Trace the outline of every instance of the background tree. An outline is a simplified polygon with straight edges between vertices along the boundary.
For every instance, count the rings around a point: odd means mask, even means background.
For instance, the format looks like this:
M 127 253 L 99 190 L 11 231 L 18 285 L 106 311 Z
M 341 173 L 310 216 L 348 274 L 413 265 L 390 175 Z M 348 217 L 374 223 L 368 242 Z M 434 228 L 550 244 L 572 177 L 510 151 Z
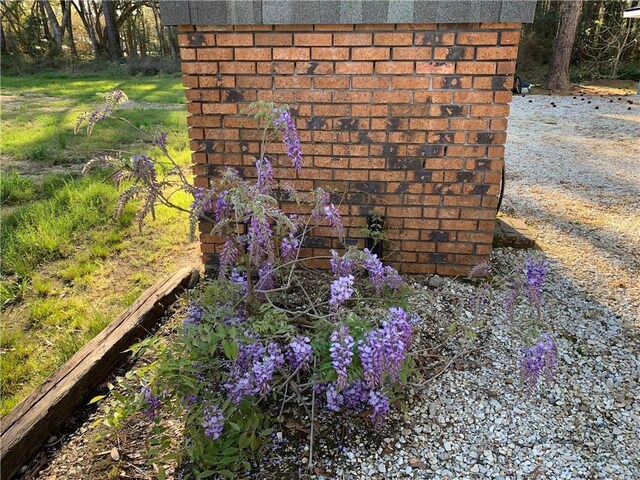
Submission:
M 583 0 L 564 0 L 561 5 L 558 27 L 545 88 L 562 90 L 569 88 L 571 84 L 569 78 L 569 69 L 572 52 L 583 2 Z

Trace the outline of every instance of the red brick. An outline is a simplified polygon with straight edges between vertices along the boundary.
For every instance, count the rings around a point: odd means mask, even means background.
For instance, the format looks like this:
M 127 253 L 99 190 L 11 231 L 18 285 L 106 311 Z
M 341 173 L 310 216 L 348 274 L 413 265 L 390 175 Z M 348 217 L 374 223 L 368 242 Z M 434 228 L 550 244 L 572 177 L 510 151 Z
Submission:
M 415 45 L 431 45 L 435 46 L 446 45 L 454 45 L 455 34 L 451 32 L 446 32 L 434 31 L 432 32 L 416 33 L 416 38 Z
M 387 45 L 391 46 L 398 45 L 413 45 L 413 33 L 394 32 L 390 33 L 374 33 L 374 45 Z
M 199 74 L 201 75 L 214 74 L 218 73 L 218 64 L 213 62 L 182 62 L 182 72 L 185 74 Z
M 389 60 L 390 56 L 390 48 L 375 48 L 366 47 L 362 48 L 351 48 L 351 56 L 352 60 Z
M 332 43 L 332 33 L 295 33 L 294 36 L 294 46 L 330 46 Z
M 233 60 L 233 48 L 219 48 L 215 47 L 213 48 L 200 48 L 196 49 L 197 55 L 198 60 L 210 61 L 223 60 Z
M 370 103 L 372 94 L 369 92 L 352 92 L 338 91 L 333 93 L 333 103 Z
M 487 74 L 491 75 L 496 73 L 497 64 L 494 62 L 484 62 L 475 61 L 471 62 L 458 62 L 456 65 L 456 74 L 467 74 L 478 75 Z
M 429 60 L 433 58 L 433 49 L 430 47 L 394 47 L 392 55 L 394 60 Z
M 273 60 L 310 60 L 310 48 L 291 48 L 273 48 Z
M 313 88 L 326 89 L 345 89 L 349 88 L 349 77 L 317 77 L 313 79 Z
M 334 37 L 333 41 L 335 46 L 348 46 L 353 45 L 357 46 L 370 45 L 372 44 L 372 34 L 368 33 L 336 33 L 332 36 Z
M 220 73 L 225 74 L 256 74 L 256 64 L 248 62 L 220 62 L 219 65 Z
M 349 60 L 349 48 L 345 47 L 335 47 L 329 48 L 317 47 L 311 49 L 311 59 L 316 60 Z
M 252 46 L 254 43 L 254 37 L 252 33 L 221 33 L 216 35 L 216 44 L 220 46 Z
M 520 35 L 520 31 L 501 31 L 500 34 L 500 45 L 516 45 L 519 43 Z
M 389 89 L 392 80 L 388 77 L 374 76 L 372 77 L 355 77 L 351 80 L 352 88 L 357 89 Z
M 421 74 L 439 74 L 441 75 L 454 73 L 455 69 L 455 64 L 450 62 L 416 62 L 416 73 Z
M 293 35 L 289 33 L 255 33 L 255 46 L 285 46 L 292 45 L 293 39 Z
M 375 70 L 376 74 L 394 74 L 392 75 L 410 74 L 414 73 L 414 62 L 375 62 Z
M 481 60 L 508 60 L 515 59 L 517 55 L 517 47 L 506 47 L 477 47 L 476 52 L 476 59 Z
M 335 73 L 343 75 L 365 75 L 373 73 L 373 62 L 338 62 L 335 66 Z
M 252 48 L 235 48 L 235 60 L 244 61 L 264 61 L 272 59 L 272 52 L 270 48 L 258 48 L 254 47 Z
M 498 32 L 459 32 L 457 35 L 457 44 L 462 45 L 496 45 L 498 42 Z

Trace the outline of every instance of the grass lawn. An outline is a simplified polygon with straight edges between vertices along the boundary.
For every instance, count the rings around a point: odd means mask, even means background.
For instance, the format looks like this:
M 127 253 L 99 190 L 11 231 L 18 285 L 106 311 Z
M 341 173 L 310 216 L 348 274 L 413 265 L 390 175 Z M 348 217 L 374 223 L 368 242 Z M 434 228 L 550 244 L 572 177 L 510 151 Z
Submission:
M 158 209 L 157 221 L 149 223 L 139 234 L 132 205 L 118 220 L 112 214 L 118 194 L 111 179 L 111 172 L 102 171 L 83 178 L 79 174 L 83 163 L 100 152 L 117 150 L 124 155 L 146 152 L 152 156 L 155 148 L 141 142 L 131 128 L 110 119 L 97 125 L 92 136 L 72 134 L 77 116 L 100 105 L 99 93 L 117 88 L 125 91 L 132 101 L 120 114 L 142 128 L 166 130 L 169 150 L 180 163 L 187 166 L 190 160 L 183 92 L 179 76 L 115 78 L 109 75 L 72 76 L 44 74 L 25 77 L 2 77 L 2 88 L 0 201 L 2 205 L 0 301 L 2 305 L 2 335 L 0 339 L 2 396 L 0 415 L 4 415 L 23 398 L 153 283 L 179 266 L 197 263 L 197 244 L 188 242 L 188 219 L 182 215 L 165 208 Z M 179 201 L 187 206 L 191 200 L 184 194 Z

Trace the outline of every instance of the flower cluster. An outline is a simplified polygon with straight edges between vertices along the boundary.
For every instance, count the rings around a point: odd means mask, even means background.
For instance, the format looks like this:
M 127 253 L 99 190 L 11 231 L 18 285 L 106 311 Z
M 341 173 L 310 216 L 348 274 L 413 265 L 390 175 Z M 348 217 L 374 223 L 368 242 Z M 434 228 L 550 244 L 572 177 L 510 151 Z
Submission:
M 346 385 L 347 375 L 347 369 L 351 364 L 353 357 L 353 348 L 355 344 L 353 338 L 349 333 L 349 328 L 343 325 L 332 333 L 330 337 L 331 344 L 330 351 L 330 355 L 332 360 L 332 364 L 338 376 L 336 383 L 338 389 L 342 388 Z
M 527 261 L 525 267 L 525 271 L 527 287 L 526 293 L 533 304 L 537 306 L 542 302 L 542 288 L 547 272 L 548 264 L 545 260 L 531 257 Z
M 552 337 L 545 333 L 540 340 L 534 345 L 530 347 L 522 347 L 521 352 L 521 359 L 520 363 L 522 380 L 526 390 L 533 391 L 538 384 L 541 377 L 543 377 L 548 381 L 552 380 L 557 367 L 558 350 Z
M 301 172 L 303 163 L 300 141 L 295 124 L 288 110 L 284 109 L 280 109 L 275 112 L 277 116 L 274 120 L 275 126 L 281 131 L 285 147 L 287 151 L 287 155 L 292 161 L 293 167 L 298 174 Z
M 184 320 L 184 326 L 196 326 L 200 324 L 205 311 L 201 305 L 193 304 L 188 307 L 186 316 Z
M 257 159 L 255 165 L 256 165 L 257 179 L 256 186 L 261 193 L 269 195 L 272 191 L 273 183 L 273 171 L 271 162 L 266 156 L 261 159 Z
M 280 254 L 284 262 L 289 262 L 295 259 L 297 255 L 298 250 L 300 246 L 299 239 L 295 238 L 293 234 L 289 234 L 289 235 L 283 238 L 281 242 L 280 250 Z
M 297 336 L 299 337 L 294 338 L 289 345 L 289 349 L 287 353 L 287 357 L 291 369 L 296 370 L 305 370 L 309 368 L 312 353 L 312 349 L 309 337 Z
M 211 440 L 217 440 L 221 436 L 224 425 L 224 418 L 222 412 L 218 407 L 212 406 L 208 406 L 204 411 L 202 426 L 204 429 L 205 436 Z
M 331 283 L 331 289 L 330 304 L 333 310 L 336 310 L 353 295 L 354 275 L 349 275 L 338 278 Z
M 260 394 L 264 395 L 271 390 L 271 381 L 275 372 L 283 366 L 285 360 L 280 347 L 276 342 L 270 342 L 266 348 L 262 342 L 240 343 L 238 357 L 231 367 L 229 379 L 225 386 L 233 403 L 240 403 L 244 397 Z
M 79 116 L 75 127 L 74 132 L 78 133 L 83 124 L 86 122 L 87 134 L 91 135 L 93 129 L 96 124 L 112 116 L 118 106 L 128 100 L 127 96 L 120 90 L 113 90 L 113 91 L 103 94 L 104 104 L 92 111 Z
M 154 420 L 157 416 L 162 403 L 158 395 L 153 394 L 150 387 L 146 386 L 141 389 L 144 405 L 143 413 L 150 420 Z
M 397 380 L 413 340 L 412 327 L 407 313 L 401 308 L 394 307 L 389 310 L 387 318 L 379 329 L 370 331 L 366 338 L 360 341 L 358 347 L 363 368 L 364 379 L 369 388 L 373 389 L 383 385 L 387 378 L 393 381 Z

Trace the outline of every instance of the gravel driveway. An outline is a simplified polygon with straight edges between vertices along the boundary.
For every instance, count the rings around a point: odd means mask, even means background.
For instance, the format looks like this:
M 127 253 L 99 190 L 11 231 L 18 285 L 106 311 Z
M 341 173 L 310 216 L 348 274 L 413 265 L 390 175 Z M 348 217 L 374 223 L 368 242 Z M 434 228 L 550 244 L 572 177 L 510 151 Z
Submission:
M 406 414 L 396 420 L 405 426 L 386 440 L 393 452 L 380 448 L 375 452 L 362 452 L 357 447 L 342 461 L 332 463 L 343 478 L 496 479 L 640 479 L 640 100 L 636 97 L 589 97 L 531 96 L 513 98 L 506 151 L 507 179 L 503 209 L 528 223 L 551 266 L 547 284 L 545 316 L 561 350 L 556 384 L 527 398 L 518 387 L 518 346 L 501 304 L 493 305 L 492 335 L 479 342 L 480 368 L 473 371 L 450 371 L 427 388 Z M 496 252 L 497 263 L 515 265 L 531 253 L 503 249 Z M 462 291 L 469 287 L 448 280 L 442 290 Z M 352 446 L 365 441 L 355 436 Z

